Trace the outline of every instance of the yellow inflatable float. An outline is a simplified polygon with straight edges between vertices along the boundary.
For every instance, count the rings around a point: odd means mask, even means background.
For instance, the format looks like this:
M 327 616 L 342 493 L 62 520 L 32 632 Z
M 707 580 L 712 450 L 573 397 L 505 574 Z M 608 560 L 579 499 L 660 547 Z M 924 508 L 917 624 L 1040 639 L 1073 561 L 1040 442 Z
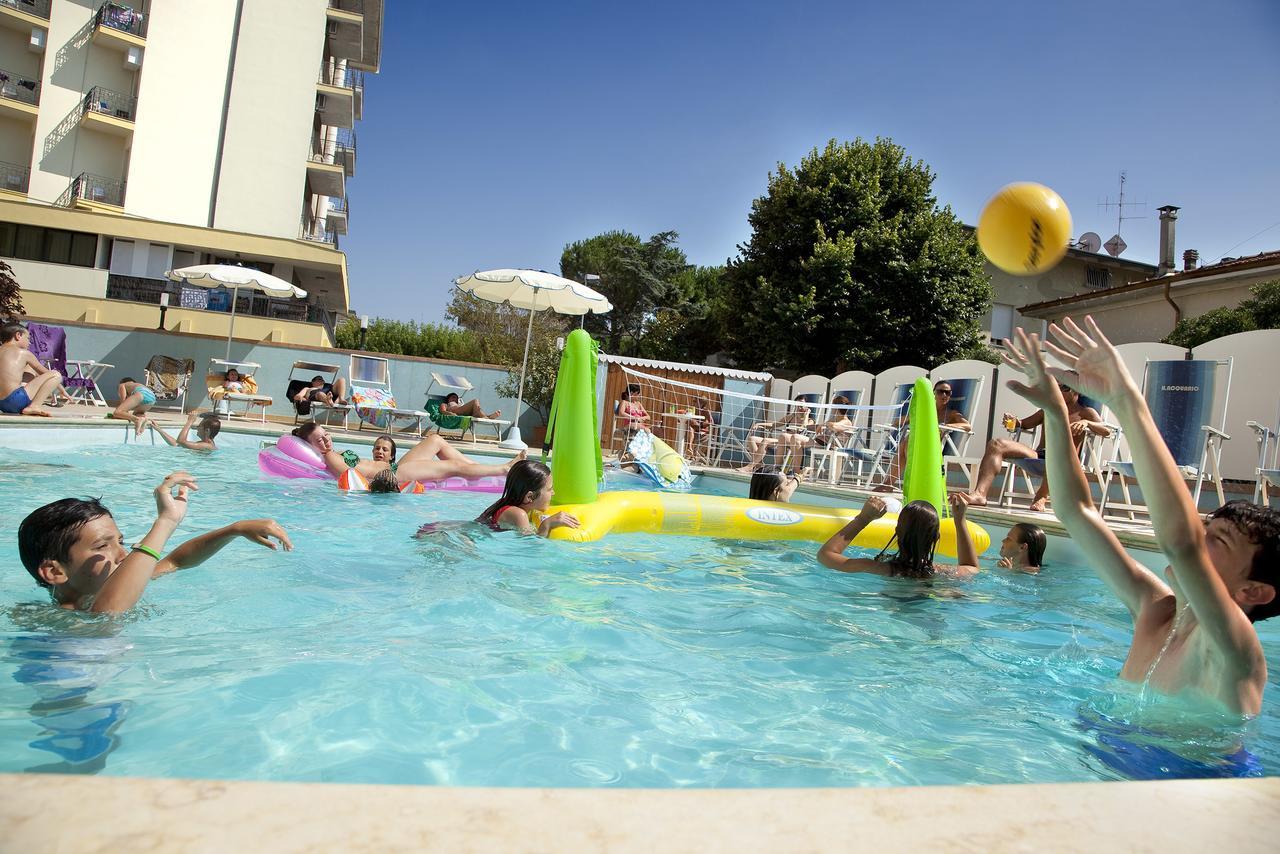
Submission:
M 552 539 L 586 542 L 595 541 L 611 533 L 649 533 L 756 540 L 804 540 L 823 543 L 858 514 L 857 508 L 834 508 L 687 493 L 619 491 L 601 493 L 593 503 L 560 505 L 549 509 L 569 512 L 580 520 L 579 528 L 558 527 L 549 534 Z M 896 514 L 889 514 L 872 522 L 855 539 L 854 544 L 866 548 L 881 549 L 893 538 L 897 520 Z M 954 519 L 942 519 L 936 553 L 950 557 L 957 557 Z M 987 531 L 969 522 L 969 528 L 977 553 L 981 553 L 991 544 Z

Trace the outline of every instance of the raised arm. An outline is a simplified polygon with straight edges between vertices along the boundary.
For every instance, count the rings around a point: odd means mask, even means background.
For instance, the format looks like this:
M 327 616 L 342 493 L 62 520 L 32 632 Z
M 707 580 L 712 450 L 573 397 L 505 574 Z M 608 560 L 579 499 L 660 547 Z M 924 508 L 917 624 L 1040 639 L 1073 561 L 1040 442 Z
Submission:
M 161 563 L 156 557 L 186 514 L 188 493 L 198 488 L 194 478 L 186 472 L 176 472 L 167 476 L 154 492 L 157 508 L 157 518 L 148 532 L 114 570 L 95 597 L 90 610 L 97 613 L 118 614 L 133 608 Z
M 198 536 L 180 545 L 156 565 L 154 575 L 159 575 L 199 565 L 212 557 L 233 540 L 242 537 L 276 551 L 277 546 L 272 537 L 287 551 L 292 550 L 292 544 L 287 534 L 279 524 L 270 519 L 250 520 L 242 520 Z
M 169 434 L 153 419 L 147 418 L 147 424 L 170 446 L 178 446 L 179 440 Z M 189 419 L 185 427 L 190 427 L 191 422 Z M 183 435 L 181 432 L 179 435 Z
M 969 575 L 976 574 L 979 570 L 979 560 L 972 536 L 965 519 L 968 506 L 968 498 L 964 493 L 954 492 L 948 495 L 948 501 L 951 508 L 956 537 L 958 564 L 957 569 L 961 575 Z
M 1001 355 L 1006 364 L 1026 374 L 1027 384 L 1010 380 L 1008 387 L 1042 409 L 1045 431 L 1046 471 L 1055 513 L 1087 556 L 1089 564 L 1121 600 L 1135 619 L 1146 604 L 1171 593 L 1168 587 L 1129 555 L 1094 506 L 1087 481 L 1077 459 L 1070 433 L 1066 404 L 1058 385 L 1046 367 L 1038 335 L 1027 336 L 1020 327 L 1016 331 L 1017 342 L 1007 340 L 1008 352 Z
M 863 572 L 879 574 L 888 574 L 884 565 L 874 560 L 862 558 L 846 558 L 844 552 L 858 535 L 868 524 L 884 515 L 886 511 L 884 500 L 872 495 L 866 501 L 858 515 L 824 543 L 818 551 L 818 560 L 826 567 L 844 572 L 854 573 Z
M 1049 342 L 1050 351 L 1067 365 L 1068 371 L 1060 372 L 1064 380 L 1083 393 L 1109 404 L 1127 438 L 1136 476 L 1146 500 L 1154 532 L 1197 619 L 1232 666 L 1238 668 L 1249 666 L 1260 652 L 1257 636 L 1244 612 L 1237 605 L 1211 561 L 1207 548 L 1205 527 L 1182 478 L 1140 392 L 1118 354 L 1091 317 L 1085 317 L 1085 328 L 1068 318 L 1065 327 L 1051 326 L 1052 335 L 1062 346 Z

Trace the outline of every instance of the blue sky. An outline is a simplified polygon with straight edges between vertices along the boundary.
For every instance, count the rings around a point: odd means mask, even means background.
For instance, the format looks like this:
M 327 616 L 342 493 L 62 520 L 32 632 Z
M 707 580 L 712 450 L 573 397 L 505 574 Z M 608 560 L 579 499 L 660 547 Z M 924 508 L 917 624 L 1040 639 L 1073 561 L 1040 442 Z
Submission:
M 556 271 L 564 244 L 616 228 L 647 235 L 672 228 L 693 264 L 722 264 L 750 234 L 746 214 L 779 161 L 791 166 L 829 139 L 889 137 L 935 169 L 938 200 L 972 224 L 991 193 L 1012 180 L 1034 180 L 1053 186 L 1070 205 L 1076 235 L 1092 229 L 1105 240 L 1116 232 L 1116 213 L 1097 204 L 1117 194 L 1119 171 L 1128 171 L 1127 200 L 1145 202 L 1121 228 L 1131 260 L 1155 261 L 1158 206 L 1181 205 L 1176 251 L 1196 247 L 1205 261 L 1280 247 L 1280 3 L 1264 0 L 1101 2 L 757 2 L 645 3 L 586 2 L 449 4 L 386 0 L 382 72 L 367 79 L 349 236 L 341 243 L 349 258 L 353 309 L 380 317 L 440 321 L 453 277 L 482 268 L 529 267 Z

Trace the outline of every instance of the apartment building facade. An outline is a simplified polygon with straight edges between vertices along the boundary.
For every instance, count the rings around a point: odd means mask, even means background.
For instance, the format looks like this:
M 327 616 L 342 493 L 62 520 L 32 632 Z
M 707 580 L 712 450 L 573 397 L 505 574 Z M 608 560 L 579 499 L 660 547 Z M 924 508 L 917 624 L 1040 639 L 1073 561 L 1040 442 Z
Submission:
M 169 300 L 168 329 L 226 335 L 226 296 L 164 281 L 165 270 L 201 263 L 243 263 L 291 281 L 309 293 L 304 302 L 241 294 L 237 306 L 236 337 L 331 345 L 334 319 L 349 308 L 347 265 L 339 244 L 348 224 L 347 183 L 356 169 L 356 123 L 362 116 L 365 74 L 379 70 L 383 0 L 0 0 L 0 256 L 14 268 L 29 316 L 130 326 L 158 314 L 145 308 Z

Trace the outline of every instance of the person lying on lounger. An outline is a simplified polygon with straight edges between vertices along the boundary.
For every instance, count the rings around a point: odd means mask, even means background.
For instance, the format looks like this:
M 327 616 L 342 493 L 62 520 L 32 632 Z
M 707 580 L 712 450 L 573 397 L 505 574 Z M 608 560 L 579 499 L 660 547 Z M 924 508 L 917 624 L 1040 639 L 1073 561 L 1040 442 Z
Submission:
M 501 410 L 495 410 L 491 413 L 484 413 L 478 401 L 474 399 L 463 403 L 457 393 L 449 393 L 441 405 L 441 410 L 454 415 L 493 419 L 498 418 L 501 414 Z
M 1258 715 L 1267 678 L 1265 656 L 1253 624 L 1280 613 L 1276 592 L 1280 579 L 1280 512 L 1241 501 L 1228 502 L 1203 521 L 1139 389 L 1117 352 L 1090 316 L 1083 327 L 1068 318 L 1062 327 L 1050 325 L 1053 340 L 1042 345 L 1066 365 L 1065 369 L 1047 368 L 1039 338 L 1019 330 L 1001 359 L 1026 375 L 1026 382 L 1010 381 L 1010 388 L 1044 410 L 1048 472 L 1055 513 L 1087 557 L 1087 562 L 1127 607 L 1134 623 L 1133 639 L 1119 677 L 1148 685 L 1165 694 L 1189 694 L 1235 714 Z M 1061 382 L 1110 407 L 1128 440 L 1138 483 L 1147 502 L 1156 541 L 1170 561 L 1163 581 L 1129 554 L 1095 508 L 1087 481 L 1077 461 Z
M 314 403 L 326 406 L 340 406 L 346 404 L 346 384 L 344 379 L 340 377 L 336 379 L 332 387 L 327 387 L 323 377 L 316 374 L 308 386 L 303 387 L 293 396 L 293 402 L 297 411 L 303 415 L 310 414 L 310 406 Z

